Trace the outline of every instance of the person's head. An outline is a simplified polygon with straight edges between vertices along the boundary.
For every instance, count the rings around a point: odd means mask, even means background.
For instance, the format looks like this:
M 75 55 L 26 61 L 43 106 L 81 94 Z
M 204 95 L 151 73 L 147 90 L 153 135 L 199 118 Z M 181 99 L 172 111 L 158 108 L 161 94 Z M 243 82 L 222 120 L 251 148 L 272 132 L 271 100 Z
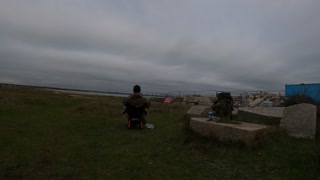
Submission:
M 141 91 L 141 89 L 139 85 L 135 85 L 133 88 L 133 92 L 136 93 L 140 93 Z

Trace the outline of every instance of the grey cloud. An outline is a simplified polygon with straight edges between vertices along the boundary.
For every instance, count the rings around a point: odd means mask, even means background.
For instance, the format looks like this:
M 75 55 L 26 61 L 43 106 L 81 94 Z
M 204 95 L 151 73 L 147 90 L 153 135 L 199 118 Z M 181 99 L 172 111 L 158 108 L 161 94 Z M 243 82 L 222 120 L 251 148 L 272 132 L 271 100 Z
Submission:
M 0 1 L 0 73 L 2 82 L 43 84 L 66 87 L 70 86 L 88 89 L 106 90 L 111 89 L 122 91 L 136 83 L 143 84 L 146 90 L 158 90 L 165 91 L 203 89 L 255 90 L 264 89 L 283 89 L 286 83 L 314 83 L 318 81 L 319 57 L 318 49 L 320 42 L 319 2 L 310 0 L 302 1 L 255 1 L 251 0 L 237 1 L 206 1 L 148 1 L 142 0 L 133 2 L 121 1 L 41 1 L 41 3 L 33 1 L 8 1 Z

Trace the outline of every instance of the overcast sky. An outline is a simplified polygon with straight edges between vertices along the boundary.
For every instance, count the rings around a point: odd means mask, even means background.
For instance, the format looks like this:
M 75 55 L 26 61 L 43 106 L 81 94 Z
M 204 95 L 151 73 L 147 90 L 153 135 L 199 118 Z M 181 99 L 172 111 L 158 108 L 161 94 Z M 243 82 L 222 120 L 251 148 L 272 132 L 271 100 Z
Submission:
M 179 90 L 228 90 L 232 91 L 263 90 L 282 90 L 286 84 L 311 83 L 320 83 L 320 9 L 320 0 L 314 0 L 127 0 L 0 0 L 0 82 L 32 85 L 126 92 L 131 91 L 133 85 L 140 84 L 144 92 L 165 92 Z

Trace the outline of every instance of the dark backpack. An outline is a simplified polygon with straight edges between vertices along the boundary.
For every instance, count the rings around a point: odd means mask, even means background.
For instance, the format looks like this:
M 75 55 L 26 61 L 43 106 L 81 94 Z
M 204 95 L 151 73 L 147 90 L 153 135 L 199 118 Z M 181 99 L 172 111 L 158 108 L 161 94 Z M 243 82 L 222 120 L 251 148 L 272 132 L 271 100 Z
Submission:
M 221 92 L 217 94 L 217 99 L 214 104 L 212 108 L 216 111 L 216 115 L 221 118 L 228 118 L 232 119 L 233 101 L 233 97 L 232 99 L 231 93 L 227 92 Z

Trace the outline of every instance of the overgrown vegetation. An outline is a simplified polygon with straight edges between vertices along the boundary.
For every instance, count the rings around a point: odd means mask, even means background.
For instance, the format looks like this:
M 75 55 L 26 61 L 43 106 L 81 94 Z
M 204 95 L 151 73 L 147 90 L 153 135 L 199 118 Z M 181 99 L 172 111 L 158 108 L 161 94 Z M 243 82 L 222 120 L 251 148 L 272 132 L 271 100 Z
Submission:
M 280 129 L 270 129 L 269 136 L 263 135 L 258 137 L 256 146 L 248 147 L 240 143 L 222 143 L 212 138 L 203 137 L 191 131 L 188 125 L 188 118 L 184 115 L 189 107 L 181 104 L 166 104 L 153 102 L 148 116 L 149 123 L 154 124 L 156 129 L 132 130 L 127 130 L 125 118 L 121 115 L 122 107 L 122 98 L 117 97 L 72 95 L 28 88 L 0 87 L 0 179 L 315 179 L 319 179 L 320 146 L 319 140 L 298 139 L 287 137 L 286 133 Z
M 302 103 L 307 103 L 311 104 L 316 105 L 316 106 L 320 104 L 320 103 L 315 101 L 310 97 L 303 95 L 294 95 L 289 97 L 287 97 L 289 98 L 285 100 L 284 106 L 287 106 L 285 107 L 289 106 Z

